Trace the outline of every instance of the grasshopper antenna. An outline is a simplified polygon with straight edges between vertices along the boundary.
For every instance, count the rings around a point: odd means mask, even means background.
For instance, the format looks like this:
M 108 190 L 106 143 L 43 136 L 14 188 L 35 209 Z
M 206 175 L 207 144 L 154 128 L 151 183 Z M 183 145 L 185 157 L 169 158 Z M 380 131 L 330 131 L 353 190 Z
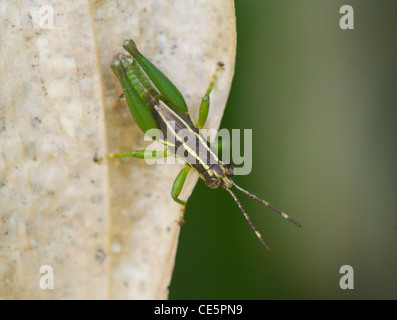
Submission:
M 252 198 L 263 204 L 282 216 L 283 217 L 294 224 L 295 225 L 299 227 L 301 227 L 301 225 L 296 221 L 292 218 L 282 211 L 278 209 L 272 205 L 268 202 L 264 200 L 260 199 L 260 198 L 237 185 L 233 182 L 233 184 L 238 190 Z
M 269 250 L 270 250 L 270 248 L 269 246 L 263 238 L 262 236 L 257 229 L 250 218 L 246 212 L 235 194 L 228 188 L 224 187 L 225 190 L 230 193 L 230 194 L 233 198 L 237 204 L 244 215 L 247 221 L 248 222 L 255 233 L 264 246 Z

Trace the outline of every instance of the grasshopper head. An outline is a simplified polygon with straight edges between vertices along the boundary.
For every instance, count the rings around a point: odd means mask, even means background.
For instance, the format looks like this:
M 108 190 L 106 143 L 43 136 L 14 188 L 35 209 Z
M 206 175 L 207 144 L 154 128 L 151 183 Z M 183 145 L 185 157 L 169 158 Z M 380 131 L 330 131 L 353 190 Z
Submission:
M 206 185 L 212 189 L 216 189 L 222 186 L 222 187 L 231 188 L 233 185 L 233 181 L 231 178 L 234 174 L 234 168 L 233 164 L 219 164 L 212 167 L 212 168 L 208 170 L 208 174 L 205 180 Z

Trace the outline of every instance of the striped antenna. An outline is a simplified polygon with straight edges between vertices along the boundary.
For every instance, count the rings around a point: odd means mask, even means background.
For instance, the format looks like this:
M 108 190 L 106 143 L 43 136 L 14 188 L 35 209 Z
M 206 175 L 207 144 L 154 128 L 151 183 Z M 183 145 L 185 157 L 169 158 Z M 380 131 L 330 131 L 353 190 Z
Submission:
M 257 236 L 264 246 L 269 250 L 270 250 L 270 248 L 269 246 L 263 238 L 262 236 L 257 229 L 246 212 L 242 206 L 240 202 L 236 196 L 229 188 L 225 187 L 223 188 L 227 191 L 228 191 L 235 201 L 244 215 L 246 219 Z
M 273 206 L 269 203 L 267 201 L 263 200 L 240 187 L 233 182 L 233 185 L 240 191 L 252 198 L 263 204 L 282 216 L 283 217 L 294 224 L 299 227 L 301 227 L 301 225 L 296 221 L 285 213 Z

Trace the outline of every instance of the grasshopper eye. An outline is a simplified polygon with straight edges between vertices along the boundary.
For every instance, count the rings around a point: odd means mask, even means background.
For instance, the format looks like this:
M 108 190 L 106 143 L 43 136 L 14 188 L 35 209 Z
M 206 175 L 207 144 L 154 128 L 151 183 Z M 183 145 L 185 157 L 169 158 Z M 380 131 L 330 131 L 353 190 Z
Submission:
M 234 174 L 234 166 L 231 162 L 230 164 L 226 164 L 225 167 L 225 174 L 229 177 L 233 176 Z
M 212 177 L 208 177 L 205 182 L 207 186 L 213 189 L 216 189 L 220 187 L 221 185 L 222 180 L 220 178 L 213 176 Z

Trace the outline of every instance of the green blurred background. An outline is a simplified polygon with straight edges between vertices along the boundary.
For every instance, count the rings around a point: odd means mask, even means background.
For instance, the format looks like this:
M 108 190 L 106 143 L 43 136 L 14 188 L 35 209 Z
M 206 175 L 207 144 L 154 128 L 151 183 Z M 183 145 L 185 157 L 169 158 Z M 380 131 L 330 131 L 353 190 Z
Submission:
M 239 194 L 240 199 L 256 225 L 272 248 L 269 253 L 257 239 L 229 194 L 221 190 L 210 190 L 200 180 L 188 203 L 185 225 L 182 229 L 173 277 L 170 288 L 170 299 L 397 299 L 397 215 L 396 178 L 397 78 L 396 1 L 278 0 L 236 0 L 238 44 L 235 77 L 221 128 L 253 128 L 253 168 L 250 175 L 235 177 L 237 183 L 290 214 L 303 225 L 297 228 L 255 201 Z M 340 30 L 340 6 L 350 4 L 354 8 L 355 30 Z M 342 265 L 351 265 L 354 270 L 354 290 L 341 290 L 339 269 Z

